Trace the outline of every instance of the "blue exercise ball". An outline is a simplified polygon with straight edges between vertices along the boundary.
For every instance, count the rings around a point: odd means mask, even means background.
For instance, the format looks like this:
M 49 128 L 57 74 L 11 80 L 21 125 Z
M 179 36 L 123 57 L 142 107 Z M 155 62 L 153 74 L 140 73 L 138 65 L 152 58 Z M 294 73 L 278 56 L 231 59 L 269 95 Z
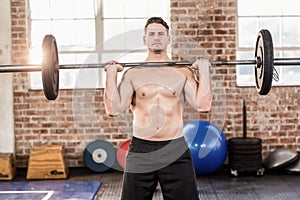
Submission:
M 227 155 L 227 142 L 226 138 L 224 134 L 220 129 L 220 128 L 213 124 L 207 121 L 197 120 L 199 121 L 192 121 L 185 124 L 183 130 L 184 135 L 185 139 L 188 144 L 191 153 L 195 171 L 197 175 L 209 174 L 214 172 L 220 168 L 223 165 Z

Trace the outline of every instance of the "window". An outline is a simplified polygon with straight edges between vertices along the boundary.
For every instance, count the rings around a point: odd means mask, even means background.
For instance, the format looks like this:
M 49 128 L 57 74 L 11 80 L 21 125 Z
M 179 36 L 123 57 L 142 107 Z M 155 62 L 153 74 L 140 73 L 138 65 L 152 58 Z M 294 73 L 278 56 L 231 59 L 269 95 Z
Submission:
M 246 60 L 254 60 L 254 54 L 255 44 L 258 32 L 262 29 L 268 29 L 272 35 L 274 50 L 274 57 L 277 58 L 300 57 L 300 28 L 296 25 L 300 23 L 300 7 L 297 6 L 297 0 L 279 0 L 275 1 L 271 0 L 256 0 L 250 1 L 238 0 L 238 40 L 237 59 Z M 275 66 L 276 69 L 279 75 L 279 81 L 277 82 L 273 81 L 273 85 L 300 85 L 300 70 L 299 66 Z M 237 66 L 237 86 L 254 86 L 255 82 L 254 79 L 254 66 L 239 65 L 241 66 Z
M 96 15 L 94 7 L 94 0 L 30 0 L 31 20 L 31 38 L 32 48 L 31 52 L 32 62 L 37 63 L 41 63 L 41 45 L 43 38 L 46 34 L 53 34 L 57 41 L 59 53 L 59 60 L 60 64 L 69 64 L 89 62 L 98 62 L 97 55 L 95 51 L 96 38 L 95 23 L 95 17 Z M 60 70 L 60 88 L 74 88 L 75 86 L 80 87 L 95 87 L 95 81 L 99 79 L 94 75 L 87 79 L 77 79 L 77 76 L 80 70 Z M 42 89 L 42 84 L 40 72 L 33 72 L 30 77 L 30 83 L 31 89 Z M 76 80 L 82 81 L 77 84 Z
M 126 0 L 34 0 L 29 0 L 30 4 L 31 18 L 31 37 L 32 47 L 31 51 L 32 63 L 41 63 L 41 45 L 43 37 L 47 34 L 53 34 L 56 38 L 58 47 L 60 64 L 104 63 L 110 60 L 117 60 L 120 62 L 131 62 L 144 61 L 146 54 L 146 50 L 142 42 L 143 28 L 147 18 L 154 16 L 162 16 L 167 22 L 169 18 L 169 0 Z M 86 88 L 93 88 L 102 87 L 104 80 L 102 76 L 102 69 L 78 69 L 74 70 L 60 70 L 60 89 Z M 42 84 L 40 72 L 32 72 L 30 75 L 30 85 L 31 89 L 42 89 Z

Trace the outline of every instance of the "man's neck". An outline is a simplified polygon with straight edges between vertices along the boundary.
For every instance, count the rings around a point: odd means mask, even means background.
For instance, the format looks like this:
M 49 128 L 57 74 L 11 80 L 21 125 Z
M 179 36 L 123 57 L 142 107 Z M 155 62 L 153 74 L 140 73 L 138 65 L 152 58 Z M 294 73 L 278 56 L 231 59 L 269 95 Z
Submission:
M 148 52 L 148 56 L 145 61 L 148 62 L 167 62 L 172 61 L 168 56 L 166 51 L 162 50 L 164 51 L 150 51 Z

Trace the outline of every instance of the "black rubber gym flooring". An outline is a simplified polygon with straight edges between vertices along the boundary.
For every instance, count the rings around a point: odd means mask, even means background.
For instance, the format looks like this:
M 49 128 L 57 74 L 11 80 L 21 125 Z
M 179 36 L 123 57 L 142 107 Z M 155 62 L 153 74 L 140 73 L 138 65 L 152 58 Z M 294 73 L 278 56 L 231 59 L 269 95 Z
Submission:
M 212 174 L 200 176 L 197 177 L 198 186 L 201 194 L 201 200 L 300 200 L 300 175 L 290 174 L 286 174 L 278 172 L 265 172 L 263 176 L 247 175 L 243 175 L 236 177 L 231 176 L 227 171 L 226 167 L 225 167 Z M 98 181 L 103 182 L 104 186 L 100 191 L 96 200 L 119 200 L 121 191 L 122 179 L 122 172 L 112 170 L 104 173 L 94 173 L 85 168 L 70 168 L 69 178 L 65 180 L 56 180 L 59 181 Z M 26 169 L 18 169 L 18 173 L 13 181 L 26 181 Z M 161 192 L 158 186 L 153 199 L 154 200 L 162 200 Z M 54 181 L 52 180 L 43 180 L 46 181 Z

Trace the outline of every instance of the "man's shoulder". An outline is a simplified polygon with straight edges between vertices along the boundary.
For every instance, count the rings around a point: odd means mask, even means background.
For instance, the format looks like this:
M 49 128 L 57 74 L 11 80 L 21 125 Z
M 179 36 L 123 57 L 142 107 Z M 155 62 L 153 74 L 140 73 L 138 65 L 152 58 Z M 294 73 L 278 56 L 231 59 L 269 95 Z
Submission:
M 135 67 L 129 67 L 125 70 L 124 71 L 123 76 L 133 76 L 136 72 L 136 71 Z
M 194 72 L 194 70 L 189 66 L 178 66 L 177 68 L 183 72 L 184 73 L 189 74 L 193 74 Z
M 129 72 L 131 73 L 136 70 L 134 69 L 137 67 L 126 67 L 124 73 L 128 73 Z

